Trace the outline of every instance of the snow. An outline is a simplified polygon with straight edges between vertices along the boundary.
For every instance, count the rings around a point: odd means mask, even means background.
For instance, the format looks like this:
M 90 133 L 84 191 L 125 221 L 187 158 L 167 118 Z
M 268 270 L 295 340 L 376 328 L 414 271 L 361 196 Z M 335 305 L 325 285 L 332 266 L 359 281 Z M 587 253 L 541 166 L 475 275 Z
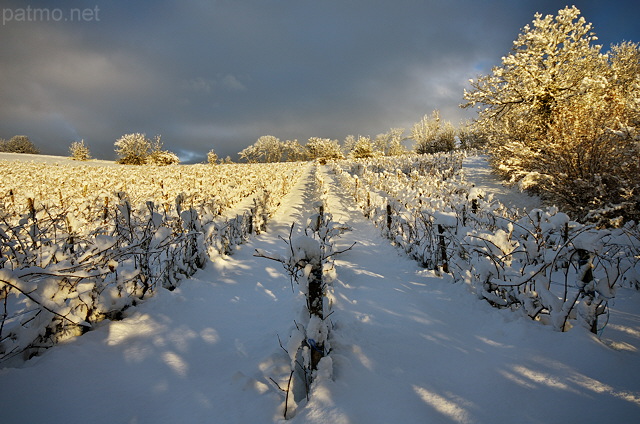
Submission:
M 530 195 L 524 192 L 519 191 L 516 187 L 510 186 L 500 180 L 500 178 L 493 173 L 487 163 L 488 159 L 487 155 L 476 155 L 467 157 L 463 163 L 467 181 L 475 185 L 477 189 L 470 192 L 470 198 L 478 197 L 486 192 L 492 194 L 494 198 L 509 207 L 530 210 L 541 207 L 541 201 L 539 197 Z
M 92 159 L 85 161 L 81 161 L 75 160 L 70 157 L 38 154 L 12 153 L 4 152 L 0 152 L 0 160 L 13 161 L 18 161 L 34 163 L 43 163 L 57 165 L 75 165 L 104 166 L 124 166 L 112 161 Z
M 384 239 L 327 171 L 322 167 L 327 190 L 325 201 L 333 220 L 353 228 L 337 238 L 336 251 L 358 244 L 335 258 L 330 338 L 332 353 L 321 361 L 308 400 L 298 394 L 289 404 L 296 412 L 288 422 L 318 424 L 355 423 L 451 423 L 634 422 L 640 414 L 640 296 L 629 288 L 619 288 L 612 303 L 610 321 L 599 338 L 578 327 L 563 334 L 508 310 L 496 310 L 470 292 L 467 287 L 423 269 Z M 173 292 L 162 290 L 138 306 L 127 310 L 123 321 L 104 321 L 87 334 L 67 341 L 18 367 L 0 369 L 0 415 L 6 423 L 283 423 L 284 392 L 277 387 L 286 388 L 292 358 L 280 347 L 278 337 L 291 353 L 303 335 L 295 330 L 305 300 L 278 263 L 253 256 L 256 249 L 285 257 L 289 248 L 279 237 L 288 239 L 292 222 L 305 223 L 316 211 L 309 193 L 314 181 L 309 171 L 287 195 L 265 231 L 234 250 L 233 256 L 218 256 Z M 468 158 L 465 163 L 478 189 L 512 201 L 518 207 L 536 208 L 537 201 L 503 186 L 490 177 L 483 158 Z M 316 250 L 297 225 L 293 235 L 303 250 Z M 1 270 L 0 278 L 12 278 Z

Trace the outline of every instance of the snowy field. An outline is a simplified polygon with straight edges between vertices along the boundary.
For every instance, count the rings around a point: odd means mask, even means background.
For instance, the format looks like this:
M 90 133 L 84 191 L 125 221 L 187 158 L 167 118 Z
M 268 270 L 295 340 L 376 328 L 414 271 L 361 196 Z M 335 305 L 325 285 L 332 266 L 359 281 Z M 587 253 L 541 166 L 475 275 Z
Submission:
M 75 160 L 70 157 L 54 156 L 50 155 L 36 154 L 12 153 L 0 152 L 0 160 L 29 162 L 34 163 L 42 163 L 56 165 L 79 165 L 102 166 L 121 166 L 114 161 L 110 161 L 94 159 L 83 161 L 79 161 Z
M 460 285 L 423 268 L 390 243 L 355 205 L 328 166 L 319 168 L 326 185 L 325 203 L 334 220 L 353 227 L 336 241 L 338 250 L 357 244 L 335 259 L 336 278 L 331 289 L 331 373 L 313 382 L 308 399 L 298 393 L 288 404 L 290 423 L 342 424 L 375 423 L 630 423 L 640 421 L 640 294 L 621 287 L 612 302 L 609 323 L 597 337 L 579 326 L 563 334 L 508 310 L 493 308 Z M 231 256 L 217 256 L 172 292 L 162 289 L 140 305 L 127 310 L 123 321 L 103 321 L 92 331 L 58 345 L 18 367 L 0 369 L 0 423 L 282 423 L 285 395 L 276 384 L 286 386 L 290 359 L 278 343 L 286 340 L 303 312 L 304 298 L 278 263 L 254 256 L 255 248 L 285 256 L 288 247 L 280 238 L 287 238 L 292 223 L 304 224 L 314 212 L 315 182 L 310 164 L 269 222 L 267 231 L 238 246 Z M 467 159 L 468 179 L 519 207 L 534 207 L 537 199 L 525 199 L 501 186 L 488 174 L 482 158 Z

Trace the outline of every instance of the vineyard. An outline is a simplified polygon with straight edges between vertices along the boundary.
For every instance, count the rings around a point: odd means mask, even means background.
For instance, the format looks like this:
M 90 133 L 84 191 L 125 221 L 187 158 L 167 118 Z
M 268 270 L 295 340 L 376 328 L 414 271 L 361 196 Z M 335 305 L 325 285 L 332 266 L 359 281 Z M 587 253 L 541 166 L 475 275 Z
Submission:
M 105 318 L 118 318 L 124 310 L 151 295 L 160 287 L 174 289 L 182 279 L 189 277 L 204 266 L 209 256 L 228 253 L 251 234 L 263 231 L 270 216 L 277 208 L 280 200 L 305 169 L 302 164 L 256 165 L 191 166 L 178 168 L 156 167 L 110 167 L 58 166 L 19 162 L 0 163 L 4 175 L 0 185 L 0 241 L 1 298 L 4 302 L 0 327 L 0 361 L 20 356 L 27 358 L 62 339 L 83 333 Z
M 400 160 L 380 160 L 335 164 L 333 168 L 368 218 L 372 219 L 388 238 L 424 267 L 451 274 L 454 280 L 466 283 L 479 298 L 487 300 L 493 306 L 521 311 L 532 319 L 551 325 L 558 331 L 566 331 L 577 322 L 596 333 L 607 323 L 598 324 L 599 317 L 607 314 L 607 302 L 615 296 L 615 288 L 622 285 L 640 287 L 640 270 L 638 266 L 640 242 L 640 229 L 632 223 L 616 230 L 601 230 L 572 221 L 555 207 L 525 211 L 511 209 L 493 199 L 492 194 L 466 184 L 462 163 L 465 153 L 432 155 L 427 157 L 406 157 Z
M 466 422 L 563 420 L 594 415 L 579 406 L 586 397 L 598 399 L 599 419 L 623 420 L 640 407 L 640 390 L 634 378 L 640 341 L 636 310 L 629 306 L 621 313 L 612 306 L 633 304 L 640 281 L 640 229 L 633 222 L 617 229 L 600 229 L 574 221 L 555 207 L 526 210 L 503 204 L 489 192 L 468 182 L 465 166 L 468 152 L 307 163 L 200 165 L 160 167 L 63 165 L 0 161 L 0 292 L 2 303 L 0 337 L 0 401 L 14 400 L 5 413 L 14 422 L 86 419 L 103 422 L 202 422 L 214 412 L 219 422 L 407 422 Z M 533 391 L 546 406 L 521 409 L 516 399 Z M 63 390 L 50 391 L 35 382 L 53 373 Z M 46 408 L 30 410 L 29 399 L 42 399 Z M 505 409 L 494 411 L 495 395 L 505 400 Z M 129 400 L 144 394 L 144 406 Z M 90 405 L 92 412 L 73 406 L 79 403 Z M 73 376 L 76 365 L 87 377 Z M 492 383 L 495 393 L 481 388 Z M 87 384 L 98 379 L 100 389 Z

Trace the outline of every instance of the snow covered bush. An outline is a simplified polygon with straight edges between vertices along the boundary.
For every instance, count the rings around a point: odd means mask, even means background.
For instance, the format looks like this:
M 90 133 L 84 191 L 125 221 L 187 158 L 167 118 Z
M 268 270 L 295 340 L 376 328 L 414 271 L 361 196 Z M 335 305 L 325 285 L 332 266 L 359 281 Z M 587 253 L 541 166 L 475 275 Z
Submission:
M 91 156 L 88 146 L 85 145 L 84 140 L 76 141 L 71 143 L 69 150 L 72 159 L 82 161 L 90 160 Z
M 139 165 L 148 164 L 162 166 L 172 165 L 180 163 L 180 159 L 175 153 L 162 149 L 161 137 L 158 135 L 152 140 L 146 138 L 145 134 L 137 133 L 132 133 L 123 136 L 115 142 L 115 151 L 118 156 L 118 163 L 133 165 Z
M 311 137 L 305 146 L 307 150 L 309 158 L 321 161 L 340 159 L 344 158 L 337 140 L 333 140 L 325 138 Z
M 218 156 L 212 148 L 207 154 L 207 163 L 211 165 L 214 165 L 218 163 Z
M 250 163 L 263 162 L 273 163 L 274 162 L 282 162 L 285 145 L 276 137 L 267 134 L 266 136 L 262 136 L 253 144 L 239 152 L 240 157 Z
M 8 140 L 9 141 L 0 139 L 0 152 L 17 153 L 36 154 L 40 153 L 39 150 L 27 136 L 21 135 L 17 135 Z
M 369 158 L 375 156 L 380 153 L 375 150 L 375 147 L 372 141 L 369 137 L 362 136 L 358 136 L 348 156 L 351 158 L 359 159 L 360 158 Z
M 137 133 L 132 133 L 124 135 L 114 143 L 115 147 L 115 151 L 118 156 L 118 163 L 136 165 L 141 165 L 146 163 L 148 157 L 152 150 L 152 141 L 146 138 L 145 134 Z
M 448 121 L 442 121 L 438 110 L 433 110 L 431 117 L 425 115 L 419 122 L 415 123 L 411 131 L 411 137 L 415 142 L 414 151 L 418 154 L 425 154 L 450 151 L 455 148 L 455 139 L 456 131 L 452 124 Z
M 384 133 L 378 134 L 374 140 L 375 150 L 382 155 L 391 156 L 402 155 L 407 153 L 407 150 L 402 143 L 404 139 L 404 128 L 391 128 L 388 132 Z
M 174 153 L 169 151 L 163 150 L 155 150 L 148 156 L 147 163 L 149 164 L 161 166 L 176 165 L 180 163 L 179 157 Z

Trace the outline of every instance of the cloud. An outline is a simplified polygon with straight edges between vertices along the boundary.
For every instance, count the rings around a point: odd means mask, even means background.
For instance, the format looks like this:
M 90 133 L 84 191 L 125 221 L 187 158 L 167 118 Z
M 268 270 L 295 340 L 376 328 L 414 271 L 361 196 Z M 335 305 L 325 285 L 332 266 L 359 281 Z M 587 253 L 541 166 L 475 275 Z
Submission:
M 467 80 L 489 70 L 509 49 L 521 28 L 532 20 L 534 12 L 552 13 L 565 6 L 555 1 L 461 1 L 447 2 L 359 0 L 279 0 L 157 1 L 152 4 L 97 0 L 99 22 L 10 22 L 0 28 L 0 94 L 0 137 L 8 138 L 15 134 L 28 134 L 45 153 L 66 154 L 71 141 L 83 137 L 96 157 L 113 158 L 113 141 L 127 132 L 144 132 L 151 136 L 161 134 L 166 148 L 181 153 L 182 157 L 204 155 L 213 147 L 220 156 L 233 155 L 264 134 L 305 142 L 311 135 L 341 139 L 350 134 L 374 135 L 394 127 L 408 127 L 437 107 L 445 118 L 454 122 L 469 117 L 469 111 L 458 109 Z M 607 8 L 586 1 L 586 11 L 606 25 L 595 30 L 619 39 L 638 39 L 638 31 L 616 25 L 616 20 L 632 14 L 627 9 L 607 3 Z M 32 7 L 51 7 L 49 1 L 31 1 Z M 83 2 L 71 2 L 69 7 L 86 7 Z M 18 2 L 9 2 L 8 7 L 24 7 Z

